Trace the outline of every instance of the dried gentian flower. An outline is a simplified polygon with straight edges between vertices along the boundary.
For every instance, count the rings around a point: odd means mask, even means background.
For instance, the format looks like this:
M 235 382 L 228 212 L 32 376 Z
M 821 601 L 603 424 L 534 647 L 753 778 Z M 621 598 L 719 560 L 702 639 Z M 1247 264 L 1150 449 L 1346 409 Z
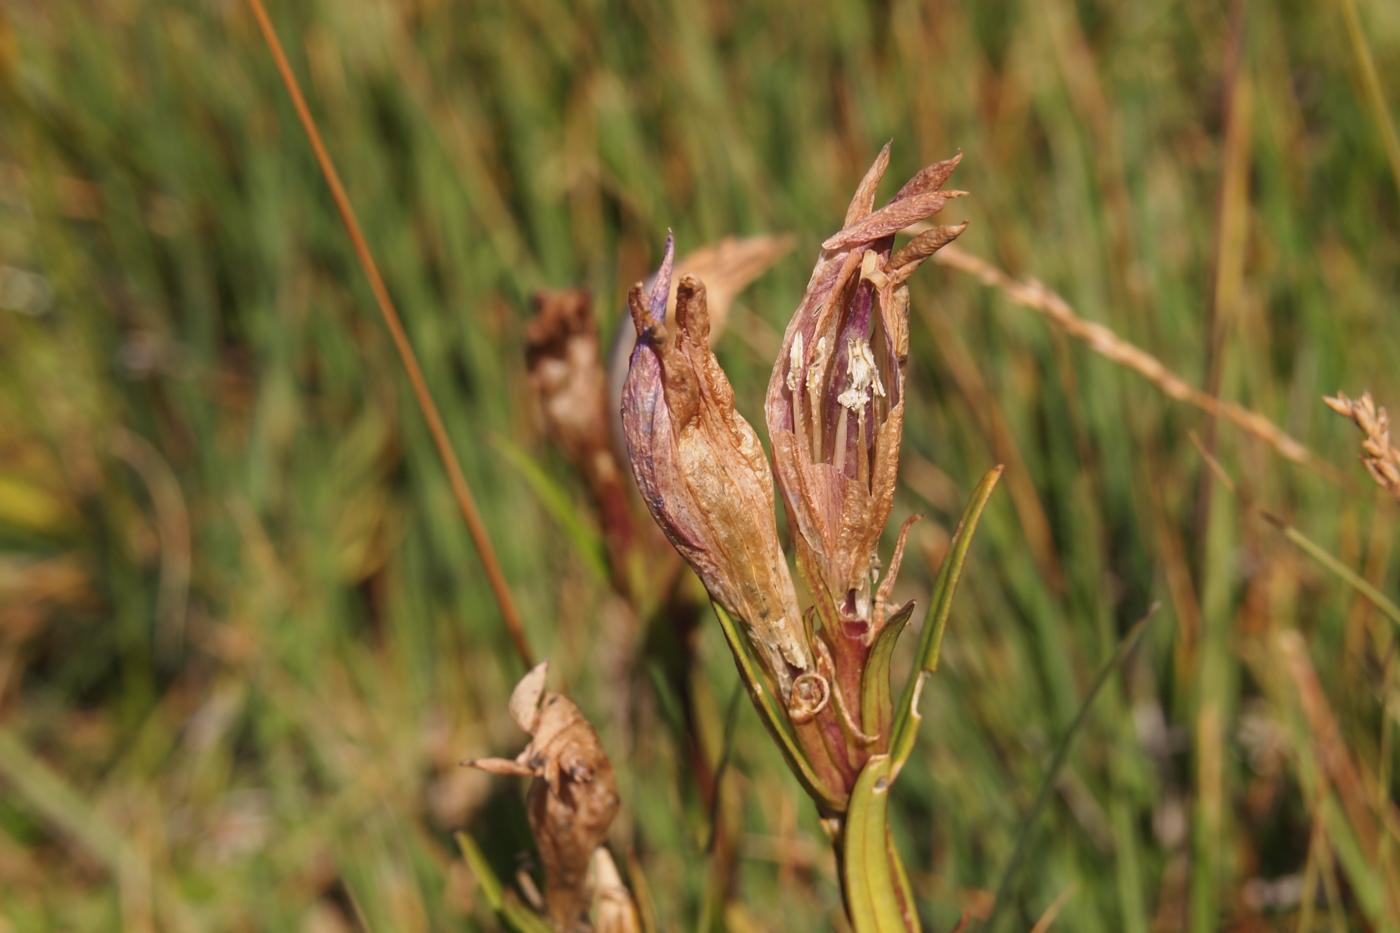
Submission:
M 534 296 L 535 314 L 525 333 L 528 380 L 539 403 L 546 434 L 561 449 L 582 475 L 596 505 L 608 547 L 616 583 L 625 587 L 627 558 L 635 536 L 631 499 L 623 470 L 613 450 L 608 400 L 608 386 L 588 292 L 578 289 L 540 292 Z
M 710 345 L 714 345 L 725 329 L 731 310 L 738 295 L 791 250 L 794 239 L 791 235 L 760 234 L 746 237 L 728 237 L 705 245 L 677 259 L 667 305 L 667 317 L 673 313 L 676 299 L 675 280 L 691 274 L 705 283 L 710 325 Z M 620 399 L 637 337 L 635 329 L 624 322 L 615 335 L 608 368 L 608 382 L 614 433 L 614 447 L 621 461 L 626 453 L 620 417 Z
M 597 736 L 576 705 L 561 694 L 546 692 L 547 661 L 532 669 L 515 687 L 509 702 L 510 714 L 532 739 L 515 759 L 478 759 L 470 764 L 491 773 L 532 777 L 527 799 L 527 813 L 544 871 L 546 909 L 555 930 L 573 931 L 578 925 L 588 898 L 586 875 L 596 849 L 604 843 L 610 825 L 620 807 L 613 770 Z
M 544 692 L 549 665 L 546 660 L 524 676 L 511 694 L 511 717 L 532 739 L 516 758 L 480 758 L 469 765 L 499 775 L 533 777 L 526 802 L 529 824 L 545 870 L 545 905 L 555 930 L 574 930 L 589 896 L 585 882 L 594 852 L 608 837 L 608 829 L 617 813 L 617 781 L 597 734 L 568 696 Z
M 772 475 L 757 435 L 735 409 L 733 390 L 708 345 L 709 319 L 704 285 L 694 276 L 682 276 L 676 288 L 674 328 L 667 326 L 666 313 L 674 263 L 674 241 L 668 237 L 663 263 L 648 287 L 638 283 L 630 292 L 628 302 L 637 337 L 622 395 L 623 430 L 635 478 L 654 518 L 712 595 L 740 624 L 786 704 L 795 681 L 815 668 L 791 579 L 776 531 Z
M 889 164 L 887 144 L 862 180 L 848 210 L 843 228 L 825 241 L 803 299 L 789 325 L 769 385 L 765 408 L 776 473 L 794 535 L 799 567 L 813 591 L 825 641 L 835 656 L 839 697 L 848 712 L 857 709 L 860 674 L 867 649 L 885 622 L 885 606 L 902 551 L 903 533 L 883 583 L 876 589 L 880 566 L 877 549 L 892 507 L 905 405 L 905 370 L 908 352 L 908 276 L 935 251 L 953 240 L 966 225 L 932 227 L 893 253 L 894 234 L 931 216 L 964 192 L 942 190 L 961 156 L 928 166 L 912 178 L 884 207 L 873 209 L 875 192 Z

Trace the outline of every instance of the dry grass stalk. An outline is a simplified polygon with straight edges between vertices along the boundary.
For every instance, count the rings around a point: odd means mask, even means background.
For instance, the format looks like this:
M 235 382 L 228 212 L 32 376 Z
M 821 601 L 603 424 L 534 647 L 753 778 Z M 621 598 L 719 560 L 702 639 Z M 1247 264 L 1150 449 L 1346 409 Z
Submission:
M 1313 742 L 1313 749 L 1324 779 L 1332 788 L 1367 860 L 1378 866 L 1384 832 L 1394 831 L 1394 810 L 1390 808 L 1378 813 L 1368 804 L 1367 778 L 1354 760 L 1310 658 L 1303 638 L 1296 630 L 1281 630 L 1275 636 L 1275 647 L 1293 684 Z M 1392 915 L 1400 915 L 1400 887 L 1390 871 L 1383 871 L 1381 881 Z
M 1018 304 L 1038 312 L 1070 336 L 1085 343 L 1097 354 L 1137 373 L 1170 397 L 1233 424 L 1267 444 L 1286 459 L 1331 475 L 1332 470 L 1303 444 L 1263 416 L 1232 402 L 1223 401 L 1190 384 L 1167 368 L 1160 360 L 1119 337 L 1104 325 L 1082 319 L 1062 297 L 1035 279 L 1015 279 L 997 267 L 954 246 L 949 246 L 934 256 L 934 261 L 975 277 L 984 284 L 998 289 Z
M 518 656 L 527 667 L 533 667 L 533 657 L 522 619 L 510 591 L 494 547 L 442 419 L 396 307 L 371 252 L 343 184 L 326 147 L 262 0 L 247 0 L 299 120 L 303 128 L 379 310 L 394 345 L 447 476 L 450 487 L 468 529 L 490 587 Z
M 1062 910 L 1074 894 L 1077 888 L 1076 882 L 1069 882 L 1045 910 L 1032 928 L 1030 933 L 1047 933 L 1051 929 Z
M 1352 399 L 1340 392 L 1334 397 L 1325 397 L 1324 401 L 1332 410 L 1354 422 L 1365 436 L 1362 446 L 1362 462 L 1376 483 L 1400 502 L 1400 452 L 1391 443 L 1387 410 L 1375 404 L 1369 392 L 1365 392 L 1357 399 Z

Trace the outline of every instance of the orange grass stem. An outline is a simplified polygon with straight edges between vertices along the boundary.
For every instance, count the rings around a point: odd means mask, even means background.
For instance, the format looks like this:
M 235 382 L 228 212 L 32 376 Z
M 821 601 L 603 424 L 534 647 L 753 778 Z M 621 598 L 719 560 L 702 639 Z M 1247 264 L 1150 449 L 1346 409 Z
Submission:
M 349 198 L 325 146 L 271 21 L 261 0 L 247 0 L 307 137 L 394 344 L 449 480 L 451 487 L 516 650 L 527 669 L 534 666 L 534 658 L 493 546 L 411 344 L 356 218 Z

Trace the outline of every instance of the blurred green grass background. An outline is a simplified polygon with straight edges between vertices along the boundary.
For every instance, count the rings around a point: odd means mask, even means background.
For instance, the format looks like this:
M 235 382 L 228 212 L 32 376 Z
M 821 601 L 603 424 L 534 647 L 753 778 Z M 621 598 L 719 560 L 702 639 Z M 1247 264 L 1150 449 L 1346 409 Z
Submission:
M 532 290 L 587 286 L 610 332 L 626 286 L 649 271 L 668 225 L 686 250 L 731 233 L 793 231 L 798 249 L 747 293 L 719 353 L 756 425 L 772 347 L 860 173 L 888 138 L 896 177 L 962 149 L 949 221 L 971 220 L 961 246 L 1018 274 L 1034 275 L 1191 382 L 1271 417 L 1345 474 L 1336 483 L 1175 402 L 968 278 L 932 264 L 914 279 L 912 394 L 896 518 L 922 511 L 900 592 L 923 598 L 964 498 L 985 468 L 1006 461 L 1009 472 L 980 529 L 926 709 L 919 754 L 896 794 L 897 833 L 928 923 L 946 930 L 994 890 L 1056 742 L 1124 630 L 1160 599 L 1147 639 L 1095 706 L 1033 836 L 1009 920 L 1024 929 L 1056 903 L 1061 930 L 1393 929 L 1397 688 L 1390 623 L 1216 484 L 1188 437 L 1196 431 L 1255 499 L 1393 594 L 1396 514 L 1355 465 L 1359 437 L 1319 401 L 1338 388 L 1400 405 L 1400 167 L 1386 152 L 1400 100 L 1400 5 L 1379 0 L 1216 2 L 809 3 L 309 0 L 270 6 L 414 342 L 537 648 L 598 728 L 618 770 L 624 805 L 613 839 L 643 870 L 664 929 L 692 927 L 705 891 L 706 815 L 667 730 L 674 699 L 611 595 L 499 444 L 520 446 L 587 516 L 580 484 L 539 437 L 520 350 Z M 450 836 L 467 827 L 506 876 L 529 861 L 520 786 L 458 767 L 459 758 L 514 753 L 522 743 L 503 702 L 520 669 L 357 263 L 246 6 L 236 2 L 14 0 L 0 17 L 0 929 L 494 929 Z M 814 814 L 743 703 L 726 780 L 745 816 L 729 928 L 822 929 L 840 897 Z M 1279 644 L 1283 631 L 1301 634 L 1357 783 L 1341 788 Z M 737 681 L 718 631 L 707 623 L 700 652 L 721 709 Z M 1370 826 L 1346 807 L 1359 792 Z

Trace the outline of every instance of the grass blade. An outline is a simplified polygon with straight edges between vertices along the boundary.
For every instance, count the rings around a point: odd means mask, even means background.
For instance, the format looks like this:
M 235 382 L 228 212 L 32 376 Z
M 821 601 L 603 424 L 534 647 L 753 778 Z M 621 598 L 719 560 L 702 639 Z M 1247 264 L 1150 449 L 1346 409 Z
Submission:
M 1229 474 L 1221 463 L 1205 449 L 1193 434 L 1192 442 L 1215 477 L 1232 493 L 1240 497 L 1247 510 L 1255 513 L 1280 532 L 1284 537 L 1368 601 L 1396 625 L 1400 627 L 1400 608 L 1379 590 L 1348 566 L 1284 519 L 1258 506 L 1248 489 L 1241 488 Z
M 506 894 L 502 884 L 482 852 L 471 837 L 463 832 L 457 832 L 455 838 L 469 868 L 476 880 L 488 904 L 506 924 L 519 933 L 550 933 L 550 927 L 543 919 Z
M 1154 603 L 1148 611 L 1125 635 L 1112 656 L 1098 672 L 1075 716 L 1059 742 L 1030 810 L 1024 818 L 1011 855 L 997 889 L 992 909 L 986 925 L 990 929 L 1004 906 L 1027 850 L 1031 835 L 1048 801 L 1058 775 L 1066 762 L 1074 738 L 1084 722 L 1093 703 L 1114 672 L 1120 668 L 1127 659 L 1159 607 Z
M 1394 624 L 1400 627 L 1400 608 L 1379 590 L 1340 560 L 1291 525 L 1282 522 L 1271 516 L 1266 516 L 1280 530 L 1284 537 L 1368 601 Z
M 541 505 L 562 527 L 574 548 L 590 571 L 598 581 L 606 583 L 609 578 L 606 553 L 601 535 L 587 520 L 571 500 L 568 494 L 525 450 L 502 436 L 492 438 L 494 447 L 516 470 L 520 477 L 535 495 Z
M 902 632 L 913 613 L 914 604 L 911 600 L 888 619 L 871 648 L 862 680 L 861 727 L 868 735 L 885 736 L 893 720 L 893 704 L 890 666 L 895 648 Z

